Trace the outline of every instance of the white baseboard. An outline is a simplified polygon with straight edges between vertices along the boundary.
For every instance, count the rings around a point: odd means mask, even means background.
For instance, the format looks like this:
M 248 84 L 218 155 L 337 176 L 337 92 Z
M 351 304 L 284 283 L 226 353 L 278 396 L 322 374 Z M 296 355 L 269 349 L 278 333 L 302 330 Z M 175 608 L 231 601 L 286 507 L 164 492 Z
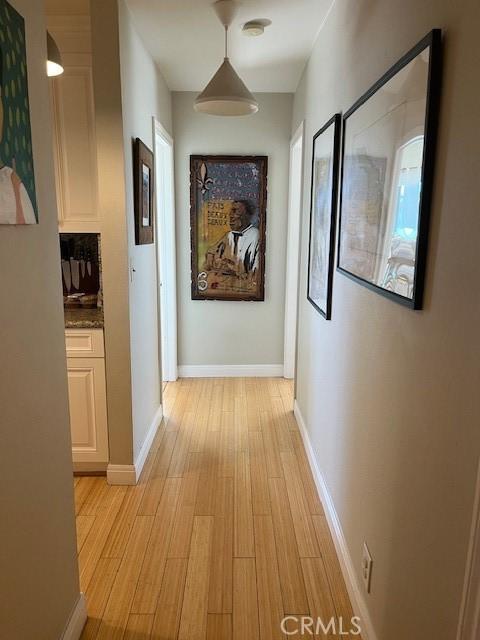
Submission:
M 295 399 L 294 412 L 301 434 L 315 483 L 325 510 L 326 517 L 339 559 L 342 572 L 354 612 L 361 619 L 362 635 L 362 640 L 378 640 L 354 568 L 354 564 L 351 558 L 336 509 L 322 473 L 320 469 L 312 446 L 307 428 L 297 401 Z
M 158 429 L 161 423 L 163 416 L 163 407 L 160 405 L 156 412 L 149 428 L 143 444 L 139 453 L 133 465 L 123 465 L 109 464 L 107 468 L 107 480 L 110 485 L 136 485 L 143 469 L 147 457 Z
M 107 482 L 111 485 L 136 485 L 137 481 L 136 471 L 134 465 L 125 465 L 109 464 L 107 468 Z
M 179 377 L 244 377 L 283 377 L 283 372 L 284 368 L 283 364 L 271 365 L 180 365 L 178 368 Z
M 163 408 L 161 404 L 157 410 L 148 431 L 143 444 L 137 457 L 134 464 L 137 482 L 143 469 L 147 457 L 163 417 Z
M 87 620 L 87 613 L 86 602 L 84 594 L 80 593 L 76 604 L 72 612 L 64 632 L 62 636 L 61 640 L 79 640 Z
M 463 593 L 458 626 L 457 631 L 456 640 L 477 640 L 480 636 L 480 462 L 477 471 L 477 478 L 469 545 L 468 549 Z

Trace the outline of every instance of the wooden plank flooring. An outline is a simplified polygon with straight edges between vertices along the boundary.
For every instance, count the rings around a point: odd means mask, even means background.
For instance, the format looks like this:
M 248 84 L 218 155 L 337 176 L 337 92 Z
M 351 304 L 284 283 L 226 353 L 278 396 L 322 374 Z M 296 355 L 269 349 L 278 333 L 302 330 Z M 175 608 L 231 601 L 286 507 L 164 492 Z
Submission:
M 81 587 L 86 594 L 89 619 L 81 640 L 271 640 L 289 637 L 281 632 L 280 623 L 284 616 L 320 616 L 326 625 L 331 616 L 343 617 L 345 630 L 353 614 L 333 545 L 293 413 L 293 384 L 283 379 L 184 379 L 167 385 L 164 391 L 164 418 L 144 468 L 139 484 L 135 487 L 109 487 L 104 478 L 75 478 L 78 547 Z

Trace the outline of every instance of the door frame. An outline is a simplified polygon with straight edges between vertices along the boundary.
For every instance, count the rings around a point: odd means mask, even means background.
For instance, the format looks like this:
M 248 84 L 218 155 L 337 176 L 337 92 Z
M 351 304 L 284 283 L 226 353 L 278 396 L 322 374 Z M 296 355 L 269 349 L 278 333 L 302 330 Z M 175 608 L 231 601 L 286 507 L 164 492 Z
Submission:
M 177 333 L 176 256 L 175 207 L 174 162 L 174 143 L 172 138 L 159 121 L 154 116 L 153 121 L 153 131 L 156 186 L 156 222 L 155 229 L 156 243 L 159 319 L 159 338 L 161 373 L 162 382 L 178 380 Z M 162 162 L 165 158 L 169 161 Z
M 305 123 L 303 120 L 292 137 L 290 143 L 289 182 L 289 195 L 287 233 L 287 242 L 285 304 L 284 347 L 284 377 L 291 379 L 296 377 L 296 371 L 297 332 L 298 310 L 298 298 L 300 259 L 300 228 L 302 216 L 303 202 L 304 160 L 304 145 Z

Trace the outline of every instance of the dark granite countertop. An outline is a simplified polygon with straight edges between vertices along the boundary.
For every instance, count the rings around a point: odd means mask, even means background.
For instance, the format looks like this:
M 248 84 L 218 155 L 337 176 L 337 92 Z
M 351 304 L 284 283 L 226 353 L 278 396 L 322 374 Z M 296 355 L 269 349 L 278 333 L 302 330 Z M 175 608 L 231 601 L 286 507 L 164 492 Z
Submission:
M 91 329 L 103 329 L 104 325 L 104 321 L 103 310 L 98 308 L 94 309 L 64 309 L 65 321 L 65 328 L 76 329 L 80 329 L 84 328 Z

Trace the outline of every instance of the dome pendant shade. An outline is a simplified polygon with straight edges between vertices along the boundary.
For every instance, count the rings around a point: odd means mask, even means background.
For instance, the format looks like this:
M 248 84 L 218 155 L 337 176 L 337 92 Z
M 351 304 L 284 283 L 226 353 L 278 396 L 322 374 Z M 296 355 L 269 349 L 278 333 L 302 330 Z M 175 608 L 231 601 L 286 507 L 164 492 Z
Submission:
M 60 52 L 57 45 L 55 41 L 47 30 L 47 77 L 54 77 L 62 74 L 64 71 Z
M 258 112 L 258 103 L 238 75 L 226 56 L 222 64 L 201 94 L 197 97 L 194 107 L 196 111 L 213 115 L 226 116 L 239 116 L 252 114 Z
M 231 64 L 228 57 L 228 30 L 237 10 L 237 3 L 233 0 L 217 0 L 213 7 L 225 30 L 225 56 L 223 62 L 202 93 L 195 99 L 194 108 L 197 112 L 220 116 L 240 116 L 252 114 L 258 112 L 258 103 L 243 82 Z

